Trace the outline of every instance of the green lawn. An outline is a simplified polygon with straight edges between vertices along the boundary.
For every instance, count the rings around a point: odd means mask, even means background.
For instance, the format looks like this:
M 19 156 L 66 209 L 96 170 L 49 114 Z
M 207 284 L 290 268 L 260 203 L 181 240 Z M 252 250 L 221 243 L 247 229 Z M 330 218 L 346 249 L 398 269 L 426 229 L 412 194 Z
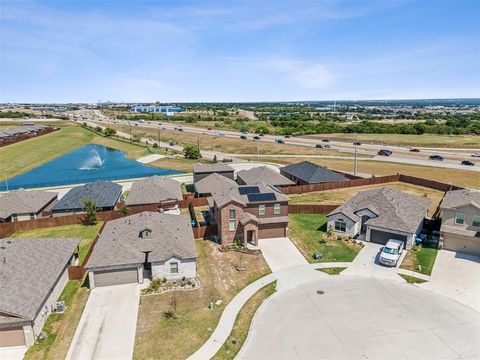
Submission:
M 79 247 L 79 261 L 82 262 L 102 225 L 102 222 L 100 222 L 93 226 L 75 225 L 70 225 L 46 228 L 35 229 L 33 230 L 18 231 L 11 237 L 22 237 L 29 238 L 42 237 L 46 238 L 49 237 L 56 238 L 54 237 L 65 238 L 79 238 L 81 239 Z
M 52 133 L 35 138 L 30 139 L 0 148 L 0 179 L 10 178 L 30 170 L 85 145 L 92 143 L 102 145 L 120 150 L 125 151 L 128 157 L 136 159 L 149 154 L 150 151 L 161 152 L 161 149 L 149 149 L 143 145 L 100 136 L 94 132 L 68 122 L 63 122 L 55 126 L 61 126 L 60 130 Z
M 46 339 L 41 341 L 36 341 L 34 345 L 29 348 L 25 356 L 24 360 L 37 359 L 64 360 L 66 356 L 77 326 L 79 322 L 88 297 L 89 292 L 87 288 L 82 286 L 83 280 L 72 280 L 67 283 L 60 297 L 66 304 L 66 311 L 62 314 L 51 314 L 48 318 L 43 329 L 48 335 Z
M 249 332 L 251 323 L 254 315 L 262 303 L 276 291 L 276 282 L 273 282 L 259 289 L 245 304 L 237 315 L 233 328 L 229 336 L 221 348 L 214 356 L 211 360 L 225 360 L 234 359 L 238 352 L 239 352 L 245 341 Z
M 410 270 L 421 273 L 427 275 L 431 275 L 431 274 L 435 261 L 438 251 L 436 248 L 425 247 L 421 246 L 415 246 L 410 250 L 408 250 L 407 254 L 404 259 L 400 267 L 404 269 Z
M 342 271 L 346 269 L 346 267 L 333 267 L 329 268 L 322 268 L 316 270 L 329 274 L 327 275 L 339 275 Z
M 352 241 L 340 240 L 330 238 L 326 236 L 326 229 L 327 219 L 325 215 L 321 214 L 289 214 L 289 221 L 290 237 L 300 251 L 309 262 L 351 262 L 356 256 L 362 247 Z M 319 251 L 323 254 L 323 258 L 317 260 L 313 258 L 314 251 Z
M 412 284 L 419 283 L 419 284 L 427 282 L 426 280 L 420 279 L 416 277 L 411 276 L 402 274 L 397 274 L 400 276 L 405 279 L 407 283 Z

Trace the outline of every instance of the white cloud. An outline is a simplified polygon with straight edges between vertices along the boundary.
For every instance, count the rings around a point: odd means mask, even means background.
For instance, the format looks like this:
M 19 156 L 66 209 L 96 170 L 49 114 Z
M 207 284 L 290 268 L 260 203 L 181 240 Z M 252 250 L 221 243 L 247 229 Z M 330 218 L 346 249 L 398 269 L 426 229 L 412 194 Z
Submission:
M 314 89 L 319 89 L 324 88 L 332 84 L 334 80 L 334 76 L 330 70 L 324 64 L 306 62 L 305 61 L 281 58 L 277 58 L 269 62 L 267 60 L 266 64 L 268 64 L 284 73 L 284 77 L 289 80 L 292 81 L 305 88 Z

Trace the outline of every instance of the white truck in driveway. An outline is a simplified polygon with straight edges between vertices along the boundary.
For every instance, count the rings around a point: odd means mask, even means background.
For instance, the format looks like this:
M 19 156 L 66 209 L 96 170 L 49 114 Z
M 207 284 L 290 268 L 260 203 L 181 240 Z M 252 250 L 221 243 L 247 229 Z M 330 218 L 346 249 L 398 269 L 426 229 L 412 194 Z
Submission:
M 381 250 L 379 258 L 379 262 L 384 265 L 394 267 L 396 266 L 402 254 L 404 246 L 404 241 L 400 240 L 393 239 L 389 239 L 385 246 Z

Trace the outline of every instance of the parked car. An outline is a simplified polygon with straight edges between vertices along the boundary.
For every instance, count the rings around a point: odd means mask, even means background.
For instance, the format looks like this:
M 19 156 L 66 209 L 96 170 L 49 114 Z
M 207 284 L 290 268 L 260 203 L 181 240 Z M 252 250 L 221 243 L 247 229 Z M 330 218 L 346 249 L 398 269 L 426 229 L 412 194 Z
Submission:
M 353 145 L 358 146 L 362 145 L 361 144 L 361 142 L 353 142 Z
M 378 155 L 383 156 L 390 156 L 392 153 L 392 151 L 385 149 L 380 149 L 382 150 L 378 151 Z
M 245 135 L 241 135 L 240 138 L 246 140 L 247 138 L 247 136 Z
M 401 240 L 389 239 L 386 245 L 383 247 L 379 257 L 379 262 L 384 265 L 394 267 L 396 266 L 402 254 L 404 246 L 404 242 Z
M 467 160 L 465 160 L 461 162 L 461 165 L 471 166 L 475 166 L 475 163 L 471 161 Z
M 283 144 L 286 142 L 282 139 L 276 139 L 275 142 L 279 144 Z
M 444 159 L 444 157 L 440 155 L 431 155 L 429 158 L 429 159 L 439 161 L 443 161 Z
M 475 153 L 470 156 L 474 157 L 480 157 L 480 153 Z
M 320 140 L 323 142 L 330 142 L 330 140 L 325 138 L 325 139 Z
M 420 152 L 420 150 L 415 148 L 413 148 L 408 151 L 412 152 Z

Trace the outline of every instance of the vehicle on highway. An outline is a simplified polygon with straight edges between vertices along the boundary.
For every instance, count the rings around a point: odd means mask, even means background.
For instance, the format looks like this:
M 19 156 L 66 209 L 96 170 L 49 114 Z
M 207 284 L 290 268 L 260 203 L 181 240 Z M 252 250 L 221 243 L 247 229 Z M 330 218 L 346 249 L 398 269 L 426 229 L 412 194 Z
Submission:
M 217 132 L 216 134 L 219 136 L 224 136 L 224 133 L 222 132 Z
M 286 142 L 282 139 L 276 139 L 275 142 L 279 144 L 283 144 Z
M 138 123 L 133 124 L 136 126 L 138 126 Z
M 180 127 L 178 130 L 178 131 L 183 132 L 184 130 L 184 129 Z
M 378 151 L 378 155 L 383 156 L 388 156 L 392 155 L 392 151 L 385 149 L 380 149 L 382 150 Z
M 292 136 L 288 135 L 283 136 L 286 138 L 290 138 Z
M 249 132 L 245 131 L 240 132 L 243 134 L 247 134 Z
M 420 150 L 415 148 L 412 148 L 408 151 L 413 152 L 420 152 Z
M 244 140 L 248 139 L 247 138 L 247 136 L 245 135 L 241 135 L 240 138 Z
M 465 160 L 461 162 L 461 165 L 471 166 L 475 166 L 475 162 L 469 161 L 470 160 Z
M 316 144 L 315 147 L 315 148 L 322 149 L 324 148 L 324 145 L 320 144 Z
M 253 139 L 256 140 L 260 140 L 261 139 L 260 136 L 254 136 Z
M 353 142 L 353 145 L 358 146 L 362 145 L 361 144 L 361 142 Z
M 172 141 L 168 144 L 171 146 L 175 146 L 175 142 Z
M 379 262 L 384 265 L 394 267 L 396 266 L 403 252 L 404 244 L 403 240 L 389 239 L 385 246 L 382 249 L 379 256 Z
M 332 149 L 332 146 L 331 146 L 327 144 L 326 146 L 325 144 L 323 148 L 326 149 Z
M 325 138 L 325 139 L 320 140 L 323 142 L 330 142 L 330 140 Z
M 178 131 L 179 127 L 174 127 L 174 130 L 177 131 Z
M 474 157 L 480 157 L 480 153 L 475 153 L 470 156 Z
M 140 118 L 139 123 L 143 123 L 146 121 L 142 119 L 141 120 Z
M 429 158 L 429 159 L 439 161 L 443 161 L 444 159 L 444 157 L 440 155 L 431 155 Z
M 263 137 L 264 135 L 265 134 L 262 133 L 258 134 L 259 136 Z
M 212 130 L 212 128 L 210 127 L 208 127 L 207 130 Z

